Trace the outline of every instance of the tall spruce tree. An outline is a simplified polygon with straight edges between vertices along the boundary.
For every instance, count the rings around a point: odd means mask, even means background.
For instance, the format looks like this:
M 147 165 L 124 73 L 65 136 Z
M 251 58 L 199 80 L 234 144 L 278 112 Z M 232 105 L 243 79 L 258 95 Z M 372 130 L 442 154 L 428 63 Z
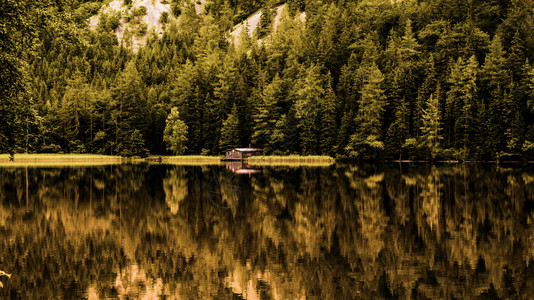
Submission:
M 149 111 L 146 96 L 146 88 L 137 70 L 134 59 L 127 64 L 123 72 L 119 76 L 117 84 L 113 87 L 112 92 L 114 110 L 115 130 L 115 144 L 117 153 L 127 155 L 132 152 L 132 149 L 128 149 L 129 140 L 134 130 L 139 130 L 142 136 L 146 132 L 148 121 L 144 114 Z
M 441 150 L 440 141 L 442 137 L 440 133 L 441 123 L 440 113 L 439 108 L 439 98 L 432 93 L 426 103 L 426 107 L 423 111 L 422 119 L 421 134 L 421 144 L 426 150 L 428 154 L 430 160 L 434 160 Z M 438 91 L 435 95 L 439 95 L 439 86 Z
M 335 146 L 337 129 L 336 124 L 336 96 L 333 89 L 332 84 L 332 78 L 330 74 L 328 74 L 327 79 L 327 84 L 325 94 L 320 103 L 320 113 L 321 117 L 320 128 L 320 153 L 327 155 L 333 155 Z
M 258 103 L 257 111 L 254 115 L 254 123 L 255 121 L 254 131 L 252 137 L 252 141 L 259 146 L 264 147 L 264 152 L 269 153 L 273 148 L 273 139 L 272 135 L 275 129 L 276 125 L 280 118 L 282 111 L 279 103 L 284 95 L 283 82 L 277 73 L 272 81 L 264 90 Z
M 398 154 L 398 159 L 401 160 L 402 158 L 402 153 L 404 145 L 409 134 L 409 112 L 408 108 L 404 99 L 402 99 L 400 104 L 397 108 L 395 112 L 395 117 L 393 122 L 388 128 L 385 140 L 386 145 L 385 148 L 391 155 Z
M 240 142 L 240 129 L 239 127 L 240 123 L 238 117 L 238 113 L 236 105 L 234 105 L 227 119 L 223 121 L 221 132 L 221 137 L 219 141 L 219 148 L 224 151 L 225 151 L 234 147 L 238 147 Z
M 382 88 L 382 84 L 384 77 L 376 64 L 372 63 L 370 68 L 370 72 L 361 91 L 361 97 L 358 111 L 355 119 L 356 127 L 356 132 L 351 137 L 348 145 L 346 149 L 351 157 L 362 159 L 369 159 L 377 156 L 378 152 L 384 149 L 384 145 L 382 139 L 382 124 L 381 120 L 384 109 L 384 91 Z
M 186 145 L 187 141 L 188 126 L 180 119 L 180 115 L 177 107 L 173 107 L 166 120 L 166 124 L 163 136 L 163 139 L 167 146 L 167 150 L 168 150 L 175 155 L 181 155 L 185 153 L 187 149 Z
M 324 96 L 323 80 L 319 70 L 319 67 L 315 65 L 311 65 L 304 73 L 296 85 L 294 93 L 296 114 L 295 115 L 299 122 L 298 126 L 301 133 L 301 146 L 303 154 L 310 154 L 317 153 L 319 149 L 318 144 L 318 115 L 320 104 L 323 100 Z

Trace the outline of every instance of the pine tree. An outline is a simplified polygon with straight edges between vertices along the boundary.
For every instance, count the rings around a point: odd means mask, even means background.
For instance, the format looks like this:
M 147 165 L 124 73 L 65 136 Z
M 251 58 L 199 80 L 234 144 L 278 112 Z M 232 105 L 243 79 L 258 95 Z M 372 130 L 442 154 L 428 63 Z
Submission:
M 279 102 L 281 101 L 284 94 L 283 87 L 283 82 L 277 73 L 271 83 L 266 87 L 261 96 L 260 102 L 257 108 L 257 112 L 254 115 L 254 131 L 252 136 L 252 140 L 254 143 L 264 147 L 264 151 L 267 153 L 271 152 L 272 148 L 272 134 L 277 122 L 280 118 L 282 111 Z
M 221 137 L 219 141 L 219 148 L 225 151 L 232 148 L 240 146 L 239 145 L 240 140 L 239 135 L 240 131 L 237 107 L 234 105 L 230 114 L 229 114 L 227 119 L 223 121 L 221 132 Z
M 384 149 L 381 135 L 382 129 L 381 119 L 384 111 L 384 92 L 381 85 L 384 80 L 384 77 L 376 64 L 372 63 L 368 77 L 362 89 L 359 107 L 355 120 L 356 124 L 356 131 L 351 137 L 348 145 L 346 149 L 351 157 L 358 158 L 368 159 L 377 155 L 379 151 Z
M 481 106 L 480 119 L 485 126 L 480 132 L 478 144 L 481 146 L 483 156 L 494 158 L 501 151 L 505 149 L 506 142 L 505 131 L 509 123 L 508 119 L 509 115 L 505 110 L 505 104 L 504 102 L 506 90 L 511 82 L 511 75 L 506 68 L 505 52 L 502 45 L 500 35 L 495 35 L 490 46 L 490 51 L 486 57 L 485 62 L 480 71 L 480 93 L 482 101 Z
M 112 90 L 112 95 L 114 103 L 115 137 L 118 153 L 130 153 L 130 149 L 123 148 L 127 145 L 129 145 L 128 141 L 134 130 L 139 130 L 141 134 L 147 130 L 148 121 L 145 115 L 148 111 L 148 106 L 146 100 L 145 86 L 138 72 L 134 61 L 132 59 L 128 64 L 120 76 L 117 84 Z
M 426 109 L 424 109 L 422 117 L 421 136 L 421 145 L 427 149 L 430 159 L 434 160 L 437 155 L 440 151 L 440 141 L 442 138 L 440 132 L 440 124 L 439 99 L 432 94 L 426 103 Z
M 402 99 L 400 106 L 396 108 L 394 122 L 390 125 L 387 132 L 385 141 L 386 147 L 390 153 L 398 153 L 398 159 L 401 160 L 402 158 L 402 150 L 409 133 L 409 125 L 408 121 L 409 115 L 408 116 L 409 111 L 405 101 Z
M 164 132 L 163 139 L 167 146 L 167 150 L 176 155 L 181 155 L 185 153 L 187 149 L 186 145 L 187 141 L 188 127 L 180 118 L 179 112 L 177 107 L 173 107 L 170 113 L 167 118 Z
M 468 61 L 462 71 L 463 78 L 462 79 L 462 96 L 461 101 L 462 105 L 461 110 L 461 114 L 456 121 L 455 128 L 456 144 L 458 148 L 463 148 L 462 153 L 463 151 L 464 160 L 472 149 L 473 144 L 475 124 L 477 115 L 477 108 L 476 98 L 477 92 L 476 81 L 478 64 L 474 55 L 468 60 Z
M 127 156 L 132 156 L 147 157 L 149 153 L 148 149 L 145 147 L 145 143 L 144 138 L 141 132 L 136 128 L 129 137 L 125 144 L 127 144 L 120 148 L 124 149 L 123 150 L 122 155 Z
M 478 65 L 475 56 L 471 56 L 465 64 L 460 57 L 451 70 L 448 80 L 451 89 L 447 92 L 446 107 L 446 124 L 448 139 L 461 153 L 464 159 L 473 151 L 472 147 L 475 146 L 472 142 L 475 137 L 474 125 L 479 112 L 480 106 L 476 101 L 477 93 L 476 81 L 478 70 Z
M 93 91 L 85 81 L 80 71 L 76 70 L 73 78 L 68 80 L 68 86 L 61 102 L 60 112 L 62 124 L 62 135 L 69 141 L 69 149 L 64 149 L 70 152 L 85 152 L 89 148 L 85 146 L 86 139 L 89 143 L 91 138 L 87 139 L 86 129 L 92 130 L 89 128 L 83 128 L 92 126 L 92 124 L 84 124 L 82 123 L 89 121 L 88 119 L 92 118 L 91 108 L 96 99 Z
M 295 116 L 299 121 L 299 127 L 301 134 L 301 145 L 303 154 L 312 154 L 318 152 L 318 137 L 317 133 L 319 125 L 317 121 L 319 106 L 324 96 L 324 90 L 322 82 L 322 78 L 318 66 L 312 65 L 306 70 L 304 75 L 295 86 L 294 96 L 296 98 L 294 106 L 296 110 Z
M 323 99 L 321 99 L 320 108 L 321 121 L 320 136 L 320 150 L 321 154 L 331 155 L 334 153 L 334 149 L 336 140 L 336 134 L 337 130 L 336 125 L 336 96 L 334 93 L 332 86 L 332 79 L 330 74 L 328 74 L 328 80 L 325 94 Z

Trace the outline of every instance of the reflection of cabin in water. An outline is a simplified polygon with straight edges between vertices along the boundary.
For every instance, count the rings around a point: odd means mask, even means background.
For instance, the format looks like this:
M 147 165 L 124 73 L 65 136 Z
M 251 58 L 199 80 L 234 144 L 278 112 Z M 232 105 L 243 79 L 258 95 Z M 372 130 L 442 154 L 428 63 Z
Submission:
M 261 155 L 263 152 L 263 150 L 259 148 L 234 148 L 234 149 L 227 151 L 226 154 L 225 160 L 244 160 L 249 157 L 254 156 Z
M 262 168 L 260 167 L 255 166 L 251 166 L 246 163 L 246 161 L 237 161 L 233 160 L 231 161 L 226 161 L 226 168 L 236 174 L 253 174 L 262 172 Z

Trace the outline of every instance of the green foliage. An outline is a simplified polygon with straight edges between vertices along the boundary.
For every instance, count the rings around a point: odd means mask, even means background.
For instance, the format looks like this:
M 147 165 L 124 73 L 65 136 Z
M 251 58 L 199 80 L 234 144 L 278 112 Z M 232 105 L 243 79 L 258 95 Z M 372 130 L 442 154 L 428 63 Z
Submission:
M 239 120 L 237 114 L 238 114 L 237 107 L 234 105 L 231 112 L 226 120 L 224 120 L 222 125 L 221 132 L 221 137 L 219 143 L 219 148 L 224 151 L 228 150 L 232 148 L 240 146 L 240 136 Z
M 382 115 L 384 111 L 384 91 L 381 85 L 385 78 L 374 62 L 369 69 L 369 74 L 362 89 L 358 112 L 355 119 L 356 125 L 356 131 L 351 136 L 349 144 L 346 149 L 351 157 L 367 159 L 376 157 L 379 151 L 384 149 L 384 145 L 382 139 L 381 127 Z
M 140 7 L 133 8 L 130 13 L 131 17 L 141 17 L 146 15 L 147 13 L 147 8 L 144 6 L 138 6 Z
M 173 1 L 170 6 L 170 10 L 174 17 L 179 17 L 181 15 L 182 11 L 181 5 L 179 1 Z
M 441 126 L 440 121 L 439 100 L 438 96 L 431 95 L 426 103 L 426 107 L 423 112 L 422 118 L 421 135 L 421 146 L 427 149 L 431 160 L 435 159 L 439 153 L 441 148 L 440 145 L 440 141 L 442 137 L 440 133 Z
M 169 16 L 168 12 L 164 11 L 165 12 L 162 12 L 160 17 L 159 22 L 163 24 L 167 24 L 169 21 Z
M 148 27 L 149 26 L 145 23 L 140 23 L 136 26 L 136 30 L 135 33 L 137 37 L 141 37 L 145 35 L 147 31 Z
M 170 1 L 171 12 L 161 15 L 162 33 L 147 33 L 148 27 L 139 20 L 148 12 L 144 7 L 134 8 L 124 17 L 130 24 L 119 40 L 116 33 L 122 15 L 111 10 L 101 11 L 96 31 L 89 29 L 87 19 L 99 11 L 101 3 L 86 1 L 5 1 L 0 6 L 6 14 L 0 21 L 0 85 L 0 148 L 3 152 L 40 151 L 84 152 L 133 155 L 132 145 L 160 154 L 167 153 L 164 133 L 169 109 L 176 106 L 186 129 L 183 154 L 220 153 L 223 148 L 251 144 L 264 148 L 267 154 L 320 154 L 361 159 L 433 158 L 452 157 L 467 159 L 534 159 L 531 144 L 534 140 L 534 77 L 531 63 L 534 59 L 533 16 L 531 7 L 524 2 L 476 1 L 472 3 L 446 0 L 434 1 L 288 1 L 279 16 L 275 16 L 276 1 L 208 1 L 199 15 L 193 2 Z M 236 24 L 258 10 L 262 12 L 256 37 L 248 37 L 246 27 L 238 37 L 229 34 Z M 439 107 L 439 149 L 428 128 L 432 109 L 429 98 Z M 134 35 L 145 41 L 146 46 L 133 47 Z M 256 40 L 257 36 L 264 37 L 260 45 Z M 136 129 L 136 140 L 130 140 Z
M 148 149 L 145 146 L 144 137 L 138 129 L 135 129 L 132 133 L 128 140 L 122 144 L 119 144 L 119 153 L 123 156 L 132 156 L 147 157 L 149 153 Z
M 186 144 L 187 141 L 188 127 L 180 118 L 178 108 L 174 106 L 167 118 L 164 132 L 163 139 L 167 146 L 167 150 L 168 150 L 175 155 L 180 155 L 184 154 L 187 149 Z
M 113 31 L 117 29 L 117 28 L 120 24 L 120 13 L 111 13 L 105 12 L 107 13 L 101 13 L 99 16 L 98 30 L 105 32 Z

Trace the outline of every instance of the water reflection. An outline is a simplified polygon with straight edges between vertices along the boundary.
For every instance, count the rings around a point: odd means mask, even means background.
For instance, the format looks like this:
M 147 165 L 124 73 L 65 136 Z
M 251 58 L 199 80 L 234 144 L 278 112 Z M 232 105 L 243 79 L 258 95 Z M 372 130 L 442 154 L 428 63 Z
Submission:
M 262 168 L 258 166 L 254 166 L 250 165 L 245 161 L 227 161 L 226 164 L 226 168 L 234 173 L 239 174 L 249 174 L 247 175 L 261 173 Z
M 118 166 L 67 168 L 0 168 L 0 269 L 12 274 L 11 278 L 1 277 L 4 287 L 0 289 L 1 298 L 129 298 L 146 297 L 276 299 L 316 298 L 335 299 L 394 297 L 409 298 L 517 298 L 534 295 L 534 170 L 478 166 L 412 167 L 406 166 L 341 166 L 326 168 L 266 168 L 259 174 L 240 176 L 221 166 L 122 165 Z

